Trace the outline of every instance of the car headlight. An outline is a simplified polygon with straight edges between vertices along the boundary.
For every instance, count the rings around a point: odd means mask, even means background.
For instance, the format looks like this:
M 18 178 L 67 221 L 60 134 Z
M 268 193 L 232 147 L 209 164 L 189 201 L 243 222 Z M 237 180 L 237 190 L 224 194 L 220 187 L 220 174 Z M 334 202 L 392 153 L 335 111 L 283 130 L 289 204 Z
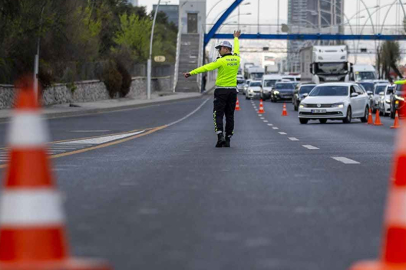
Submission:
M 251 89 L 247 90 L 251 93 L 253 93 L 253 89 Z
M 399 100 L 404 101 L 404 98 L 397 95 L 394 96 L 394 97 Z
M 388 99 L 387 99 L 384 101 L 388 104 L 390 104 L 390 100 Z
M 299 107 L 302 108 L 308 107 L 307 106 L 307 104 L 301 103 L 300 103 Z
M 274 94 L 278 95 L 276 94 L 279 94 L 279 91 L 275 90 L 274 93 Z
M 338 103 L 332 104 L 333 109 L 334 108 L 343 108 L 344 107 L 344 103 L 340 102 L 342 103 Z

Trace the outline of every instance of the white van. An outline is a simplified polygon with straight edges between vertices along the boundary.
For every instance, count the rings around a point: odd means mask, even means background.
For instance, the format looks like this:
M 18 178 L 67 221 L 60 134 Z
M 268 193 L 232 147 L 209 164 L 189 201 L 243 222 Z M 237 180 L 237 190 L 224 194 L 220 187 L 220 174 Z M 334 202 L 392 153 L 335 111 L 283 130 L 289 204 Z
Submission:
M 275 86 L 276 82 L 281 82 L 284 76 L 280 75 L 272 74 L 274 75 L 264 75 L 262 79 L 261 99 L 265 100 L 270 98 L 270 93 L 274 86 Z
M 352 79 L 357 82 L 359 81 L 370 80 L 376 80 L 377 78 L 377 74 L 375 69 L 372 65 L 362 64 L 356 64 L 352 66 L 353 74 L 354 78 Z

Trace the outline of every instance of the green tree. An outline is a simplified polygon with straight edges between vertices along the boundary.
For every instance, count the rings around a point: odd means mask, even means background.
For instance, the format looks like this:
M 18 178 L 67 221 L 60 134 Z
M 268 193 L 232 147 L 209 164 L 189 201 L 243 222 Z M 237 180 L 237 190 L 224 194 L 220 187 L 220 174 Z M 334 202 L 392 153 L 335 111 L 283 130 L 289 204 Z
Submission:
M 400 51 L 400 47 L 399 42 L 395 41 L 385 41 L 379 51 L 379 64 L 381 72 L 385 77 L 389 79 L 391 68 L 399 77 L 403 77 L 397 66 L 401 58 Z
M 132 59 L 136 62 L 144 62 L 147 60 L 149 51 L 149 41 L 150 31 L 152 24 L 151 20 L 148 18 L 140 18 L 138 15 L 132 14 L 129 16 L 125 13 L 120 16 L 120 29 L 116 33 L 113 39 L 116 44 L 120 48 L 112 48 L 113 52 L 117 51 L 121 48 L 129 49 L 131 54 Z

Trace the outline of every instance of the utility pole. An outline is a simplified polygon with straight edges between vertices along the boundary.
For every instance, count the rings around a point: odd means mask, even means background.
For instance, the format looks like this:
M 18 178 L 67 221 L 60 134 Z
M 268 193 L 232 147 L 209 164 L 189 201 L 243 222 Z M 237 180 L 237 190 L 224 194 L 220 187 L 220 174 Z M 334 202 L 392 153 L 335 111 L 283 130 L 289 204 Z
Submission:
M 260 33 L 259 25 L 260 15 L 260 0 L 258 0 L 258 16 L 257 25 L 258 29 L 257 33 Z
M 152 48 L 153 42 L 154 28 L 157 15 L 159 7 L 161 0 L 159 0 L 158 3 L 157 7 L 155 11 L 152 27 L 151 32 L 150 45 L 149 56 L 147 64 L 147 99 L 151 99 L 151 66 Z
M 277 5 L 277 34 L 281 33 L 280 32 L 280 0 L 278 0 Z
M 42 26 L 42 18 L 45 6 L 47 2 L 46 0 L 43 5 L 41 11 L 40 17 L 39 32 L 37 40 L 37 48 L 35 57 L 34 70 L 34 86 L 33 84 L 34 92 L 35 96 L 38 101 L 38 80 L 39 66 L 39 62 L 40 44 L 40 38 Z

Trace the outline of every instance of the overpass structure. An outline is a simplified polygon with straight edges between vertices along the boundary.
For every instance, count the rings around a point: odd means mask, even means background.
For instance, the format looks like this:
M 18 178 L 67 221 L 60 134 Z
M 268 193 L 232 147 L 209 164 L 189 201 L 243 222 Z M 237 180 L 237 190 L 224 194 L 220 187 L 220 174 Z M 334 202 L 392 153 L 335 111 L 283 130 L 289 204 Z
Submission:
M 259 33 L 255 34 L 242 34 L 239 39 L 263 39 L 286 40 L 406 40 L 406 35 L 402 34 L 383 34 L 379 33 L 375 34 L 339 34 L 317 33 L 298 33 L 276 34 L 266 34 Z M 217 33 L 220 28 L 229 16 L 244 0 L 235 0 L 220 17 L 217 21 L 208 32 L 204 36 L 204 47 L 209 43 L 211 39 L 233 39 L 233 33 Z M 406 15 L 405 9 L 401 0 L 397 0 L 401 3 L 404 14 L 406 18 Z

